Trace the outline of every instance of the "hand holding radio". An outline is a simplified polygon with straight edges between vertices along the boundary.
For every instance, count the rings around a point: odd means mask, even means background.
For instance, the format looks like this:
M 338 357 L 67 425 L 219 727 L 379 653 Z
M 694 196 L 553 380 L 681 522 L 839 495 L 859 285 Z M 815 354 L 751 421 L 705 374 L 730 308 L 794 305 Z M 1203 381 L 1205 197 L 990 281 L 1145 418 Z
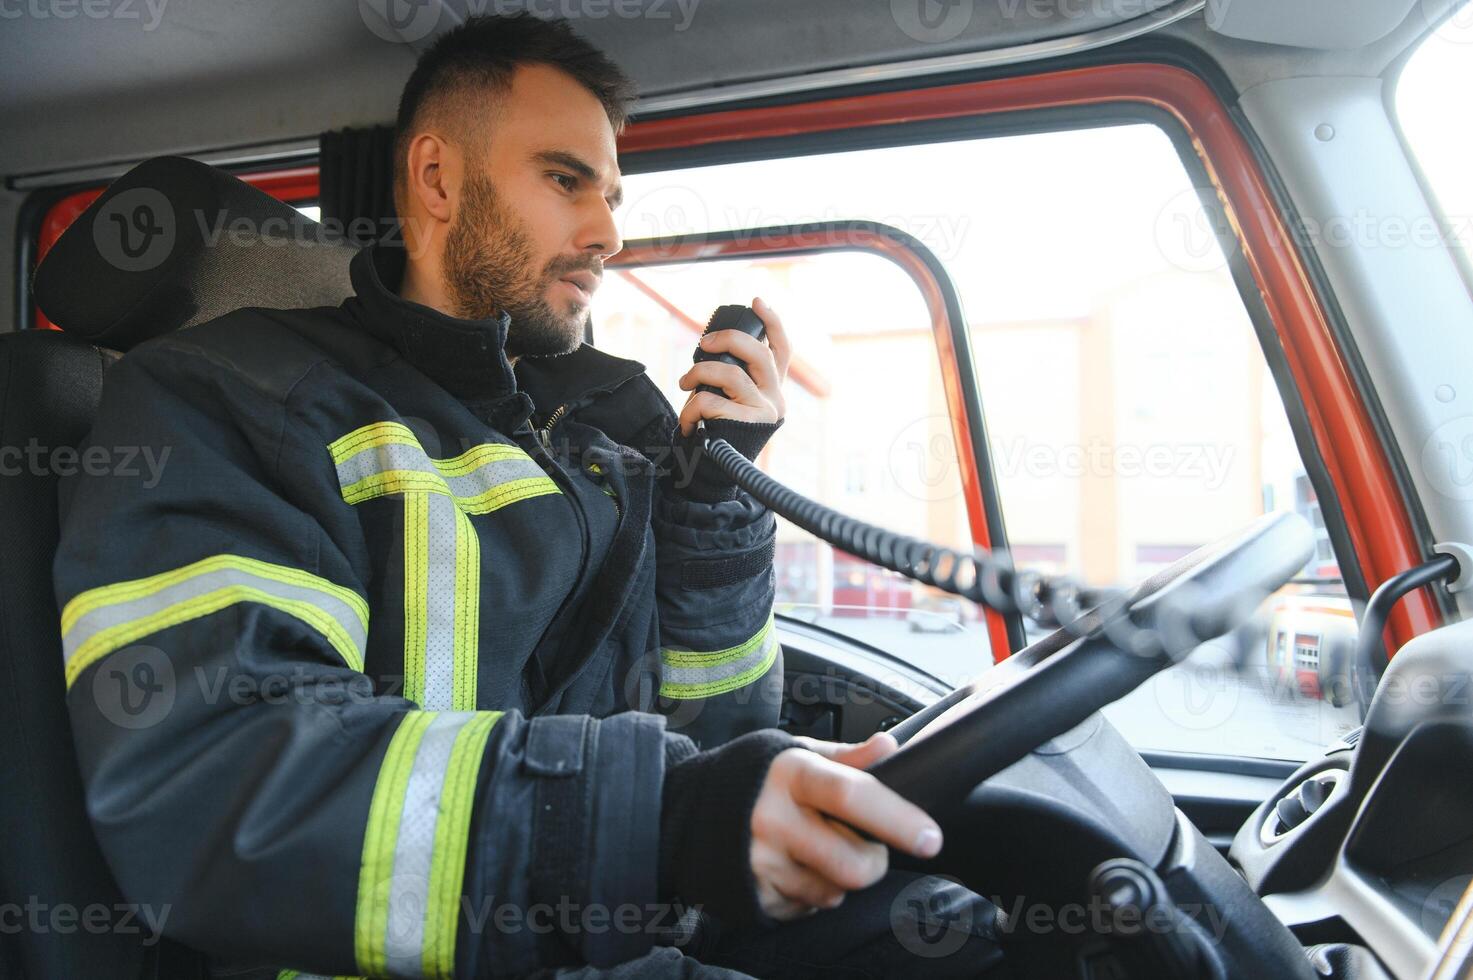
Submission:
M 791 348 L 780 318 L 761 298 L 755 298 L 752 307 L 722 306 L 711 318 L 695 355 L 696 364 L 678 381 L 681 389 L 693 392 L 678 415 L 681 435 L 689 435 L 702 419 L 728 419 L 758 423 L 775 423 L 784 418 L 786 408 L 782 390 L 791 357 Z

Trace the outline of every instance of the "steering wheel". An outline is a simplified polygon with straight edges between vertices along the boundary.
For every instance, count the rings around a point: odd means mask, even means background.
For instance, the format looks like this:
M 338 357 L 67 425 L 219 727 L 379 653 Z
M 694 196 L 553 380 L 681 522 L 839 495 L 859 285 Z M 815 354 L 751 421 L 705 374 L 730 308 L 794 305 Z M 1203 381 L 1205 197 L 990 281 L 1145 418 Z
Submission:
M 1129 593 L 1096 607 L 1075 623 L 1035 643 L 891 730 L 903 746 L 869 769 L 876 778 L 927 811 L 935 813 L 961 802 L 977 785 L 1140 686 L 1154 674 L 1180 661 L 1201 644 L 1244 623 L 1264 598 L 1288 581 L 1313 556 L 1314 534 L 1308 522 L 1293 512 L 1267 515 L 1241 531 L 1196 550 L 1145 581 Z

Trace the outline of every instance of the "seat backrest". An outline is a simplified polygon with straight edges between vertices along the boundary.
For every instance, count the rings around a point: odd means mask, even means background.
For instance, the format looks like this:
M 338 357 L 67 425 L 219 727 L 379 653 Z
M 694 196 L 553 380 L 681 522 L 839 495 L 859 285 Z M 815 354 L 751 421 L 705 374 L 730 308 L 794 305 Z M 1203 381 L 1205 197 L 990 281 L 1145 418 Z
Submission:
M 212 167 L 174 156 L 147 161 L 113 183 L 59 238 L 34 276 L 35 296 L 46 315 L 64 329 L 0 333 L 0 571 L 0 905 L 21 911 L 21 929 L 0 933 L 0 976 L 124 978 L 189 976 L 198 960 L 170 944 L 148 944 L 136 918 L 121 920 L 124 904 L 90 828 L 65 702 L 59 622 L 51 571 L 58 539 L 58 484 L 79 466 L 76 451 L 95 417 L 106 367 L 122 351 L 144 340 L 247 306 L 278 308 L 335 305 L 351 292 L 347 270 L 354 248 L 328 240 L 317 225 L 290 207 Z M 107 908 L 113 928 L 82 928 L 86 909 Z M 96 528 L 95 533 L 127 533 L 127 528 Z

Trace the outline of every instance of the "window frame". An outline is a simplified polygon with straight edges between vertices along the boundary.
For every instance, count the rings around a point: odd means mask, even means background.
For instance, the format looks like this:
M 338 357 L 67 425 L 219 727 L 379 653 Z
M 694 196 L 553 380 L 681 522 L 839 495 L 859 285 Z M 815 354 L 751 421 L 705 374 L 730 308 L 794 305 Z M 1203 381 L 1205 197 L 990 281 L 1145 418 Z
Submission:
M 622 251 L 605 265 L 610 269 L 634 269 L 671 264 L 860 251 L 891 261 L 907 274 L 918 289 L 930 316 L 973 544 L 982 549 L 1007 548 L 1007 540 L 978 387 L 967 321 L 962 311 L 960 295 L 943 264 L 923 243 L 901 230 L 870 220 L 808 223 L 627 241 Z M 985 609 L 984 615 L 994 662 L 1000 662 L 1026 645 L 1022 617 Z
M 887 83 L 891 88 L 813 98 L 813 92 L 775 97 L 756 104 L 640 119 L 629 126 L 620 137 L 621 164 L 630 173 L 750 159 L 823 153 L 916 135 L 923 124 L 975 136 L 981 129 L 1000 134 L 1105 124 L 1112 118 L 1154 122 L 1168 133 L 1208 205 L 1237 236 L 1224 248 L 1291 420 L 1301 457 L 1320 497 L 1351 596 L 1363 600 L 1368 587 L 1422 561 L 1430 548 L 1426 522 L 1374 396 L 1313 255 L 1300 248 L 1289 230 L 1296 219 L 1276 178 L 1238 117 L 1183 56 L 1135 47 L 1142 60 L 1087 62 L 1046 70 L 1032 64 L 964 82 L 931 77 Z M 85 194 L 101 188 L 74 189 L 33 194 L 19 224 L 17 326 L 34 324 L 28 278 L 54 218 Z M 1432 588 L 1409 595 L 1390 618 L 1392 649 L 1442 623 L 1444 607 Z M 290 203 L 307 203 L 316 196 L 316 166 L 243 175 L 266 180 L 291 173 L 303 195 Z M 968 499 L 969 513 L 983 501 Z
M 1343 328 L 1315 257 L 1303 251 L 1290 230 L 1297 221 L 1279 184 L 1236 116 L 1225 106 L 1207 79 L 1174 60 L 1124 61 L 958 82 L 934 81 L 920 87 L 673 116 L 634 123 L 621 138 L 621 165 L 627 174 L 918 142 L 919 133 L 933 141 L 1142 122 L 1158 125 L 1173 142 L 1218 230 L 1234 232 L 1223 249 L 1286 409 L 1301 458 L 1319 496 L 1350 597 L 1364 603 L 1369 587 L 1421 562 L 1431 550 L 1425 520 L 1354 348 Z M 1444 622 L 1444 606 L 1432 589 L 1409 594 L 1390 619 L 1391 650 Z

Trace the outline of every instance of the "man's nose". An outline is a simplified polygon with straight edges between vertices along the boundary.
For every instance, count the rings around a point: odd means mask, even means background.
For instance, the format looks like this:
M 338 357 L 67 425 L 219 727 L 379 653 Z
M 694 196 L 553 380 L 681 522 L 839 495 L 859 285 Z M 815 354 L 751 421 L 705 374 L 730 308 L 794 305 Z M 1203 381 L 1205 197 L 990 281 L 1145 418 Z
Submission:
M 623 246 L 622 238 L 610 207 L 607 202 L 600 198 L 591 204 L 578 244 L 579 250 L 585 252 L 595 252 L 606 257 L 619 253 Z

